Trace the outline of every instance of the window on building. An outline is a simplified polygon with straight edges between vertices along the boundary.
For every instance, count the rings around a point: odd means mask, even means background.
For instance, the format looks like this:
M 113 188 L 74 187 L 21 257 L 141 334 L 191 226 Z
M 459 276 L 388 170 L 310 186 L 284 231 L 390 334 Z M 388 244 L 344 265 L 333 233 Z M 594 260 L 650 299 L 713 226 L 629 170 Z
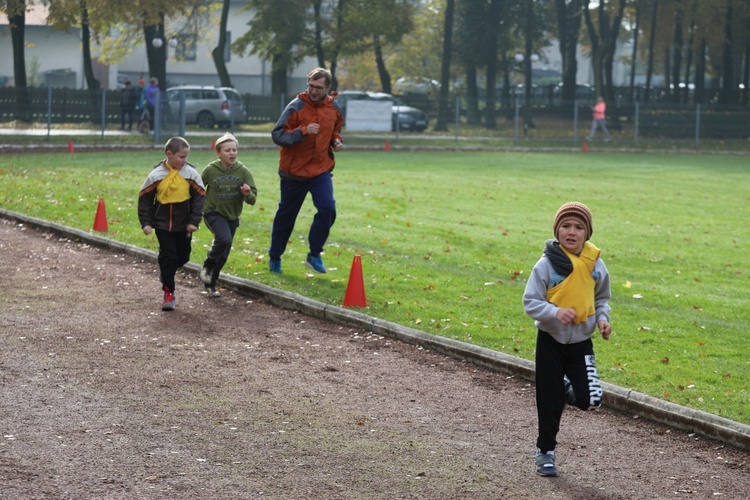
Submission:
M 197 36 L 193 34 L 178 35 L 178 44 L 176 48 L 176 56 L 178 60 L 195 61 L 197 57 Z

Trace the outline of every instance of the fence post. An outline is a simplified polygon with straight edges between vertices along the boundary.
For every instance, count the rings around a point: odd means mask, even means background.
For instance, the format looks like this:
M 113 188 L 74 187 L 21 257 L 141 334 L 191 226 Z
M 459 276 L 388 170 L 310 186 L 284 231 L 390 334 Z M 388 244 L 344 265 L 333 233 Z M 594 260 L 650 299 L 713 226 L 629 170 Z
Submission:
M 696 113 L 695 140 L 695 144 L 696 148 L 699 148 L 700 138 L 700 123 L 701 107 L 699 102 L 697 105 L 696 103 Z
M 181 137 L 185 137 L 186 129 L 186 108 L 185 110 L 186 103 L 186 99 L 185 92 L 180 92 L 179 117 L 179 134 Z
M 573 141 L 574 145 L 576 145 L 578 141 L 578 134 L 577 136 L 578 130 L 578 102 L 577 97 L 574 101 L 574 132 Z
M 457 145 L 458 143 L 459 132 L 460 120 L 460 98 L 457 94 L 456 98 L 455 117 L 455 141 Z
M 639 123 L 639 101 L 635 101 L 635 110 L 634 131 L 634 141 L 636 148 L 638 145 Z
M 101 138 L 103 142 L 105 136 L 106 122 L 106 89 L 102 87 L 102 95 L 101 118 Z
M 514 142 L 515 145 L 518 141 L 519 137 L 519 123 L 520 111 L 519 100 L 517 96 L 516 95 L 515 104 L 515 123 Z
M 51 125 L 52 103 L 52 88 L 48 85 L 48 98 L 47 121 L 47 141 L 49 142 L 51 138 Z
M 154 118 L 153 116 L 154 124 L 154 144 L 158 146 L 160 139 L 161 103 L 161 94 L 159 89 L 157 89 L 155 95 Z

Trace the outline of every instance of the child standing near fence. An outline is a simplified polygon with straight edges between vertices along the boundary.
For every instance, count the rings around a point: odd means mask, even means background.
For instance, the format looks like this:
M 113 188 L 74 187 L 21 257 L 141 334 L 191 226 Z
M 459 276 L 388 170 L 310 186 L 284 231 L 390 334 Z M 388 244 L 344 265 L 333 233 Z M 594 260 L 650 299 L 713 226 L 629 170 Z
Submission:
M 190 152 L 190 144 L 183 137 L 171 137 L 165 145 L 165 158 L 156 165 L 143 183 L 139 193 L 138 206 L 138 214 L 143 233 L 149 236 L 154 230 L 159 243 L 158 261 L 162 286 L 164 294 L 162 310 L 171 311 L 175 309 L 175 275 L 177 270 L 189 261 L 191 252 L 192 234 L 197 231 L 201 219 L 205 197 L 205 190 L 203 182 L 196 169 L 186 161 Z

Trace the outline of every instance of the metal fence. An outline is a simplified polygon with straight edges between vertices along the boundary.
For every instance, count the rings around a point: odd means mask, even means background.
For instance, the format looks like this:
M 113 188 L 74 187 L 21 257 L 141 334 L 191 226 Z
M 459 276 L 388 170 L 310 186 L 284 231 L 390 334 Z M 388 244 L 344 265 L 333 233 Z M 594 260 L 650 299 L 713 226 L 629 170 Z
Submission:
M 702 105 L 683 102 L 653 102 L 648 104 L 632 103 L 621 92 L 613 103 L 608 106 L 607 125 L 617 139 L 638 145 L 641 140 L 654 138 L 687 140 L 697 145 L 704 139 L 748 140 L 750 136 L 750 106 L 723 106 L 713 103 Z M 103 131 L 120 129 L 120 90 L 83 90 L 43 88 L 7 88 L 0 88 L 0 122 L 20 121 L 45 124 L 49 127 L 61 124 L 90 124 Z M 593 95 L 572 102 L 564 101 L 551 90 L 533 93 L 529 100 L 517 92 L 508 99 L 497 99 L 494 114 L 500 126 L 487 128 L 487 135 L 512 135 L 515 140 L 538 139 L 581 142 L 590 129 Z M 291 96 L 263 96 L 242 94 L 248 117 L 243 123 L 234 122 L 229 125 L 231 129 L 248 123 L 255 124 L 274 123 Z M 182 115 L 165 101 L 166 95 L 162 93 L 156 110 L 155 141 L 160 142 L 165 135 L 183 134 L 188 125 Z M 472 119 L 479 128 L 487 120 L 487 106 L 484 100 L 478 102 L 473 113 L 468 112 L 465 99 L 458 95 L 449 125 L 457 136 Z M 434 123 L 435 103 L 423 94 L 398 96 L 403 103 L 419 108 L 431 114 Z

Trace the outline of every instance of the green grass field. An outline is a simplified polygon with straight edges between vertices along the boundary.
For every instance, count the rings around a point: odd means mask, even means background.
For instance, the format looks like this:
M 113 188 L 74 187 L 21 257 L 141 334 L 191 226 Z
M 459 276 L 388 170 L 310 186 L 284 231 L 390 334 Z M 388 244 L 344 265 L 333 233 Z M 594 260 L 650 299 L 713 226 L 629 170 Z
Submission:
M 613 337 L 607 342 L 594 336 L 601 379 L 673 402 L 750 425 L 750 391 L 746 382 L 750 368 L 750 349 L 745 341 L 750 324 L 748 246 L 750 242 L 750 167 L 746 156 L 673 154 L 440 152 L 340 152 L 335 177 L 338 217 L 323 257 L 330 273 L 312 276 L 303 263 L 307 251 L 306 233 L 315 210 L 307 200 L 284 258 L 284 274 L 278 277 L 267 272 L 267 255 L 272 221 L 278 199 L 277 152 L 245 150 L 239 156 L 254 174 L 259 191 L 258 205 L 246 208 L 226 272 L 340 306 L 354 254 L 362 256 L 369 315 L 533 360 L 536 330 L 521 305 L 525 280 L 551 234 L 554 212 L 564 201 L 584 201 L 594 212 L 593 242 L 601 248 L 613 281 Z M 91 230 L 99 197 L 105 198 L 110 237 L 156 250 L 156 238 L 142 235 L 136 213 L 137 193 L 151 166 L 161 160 L 157 152 L 119 152 L 4 155 L 0 171 L 0 207 L 84 230 Z M 194 238 L 193 261 L 201 264 L 212 236 L 203 227 Z M 199 170 L 216 156 L 208 150 L 195 150 L 189 159 Z M 159 285 L 154 283 L 154 309 L 159 306 Z

